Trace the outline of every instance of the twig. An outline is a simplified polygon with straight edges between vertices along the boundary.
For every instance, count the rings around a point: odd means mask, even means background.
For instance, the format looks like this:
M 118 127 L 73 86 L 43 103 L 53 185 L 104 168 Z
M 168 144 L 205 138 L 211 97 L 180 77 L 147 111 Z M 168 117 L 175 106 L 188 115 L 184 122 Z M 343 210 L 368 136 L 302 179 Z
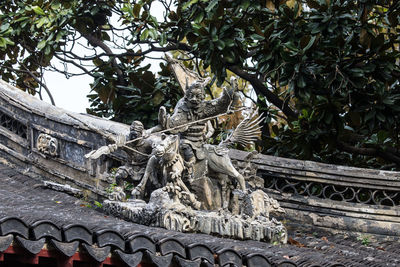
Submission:
M 26 73 L 27 73 L 37 82 L 44 88 L 50 99 L 52 105 L 55 106 L 55 102 L 52 95 L 50 91 L 46 85 L 45 83 L 44 83 L 33 74 L 24 64 L 20 63 L 20 65 L 24 68 Z

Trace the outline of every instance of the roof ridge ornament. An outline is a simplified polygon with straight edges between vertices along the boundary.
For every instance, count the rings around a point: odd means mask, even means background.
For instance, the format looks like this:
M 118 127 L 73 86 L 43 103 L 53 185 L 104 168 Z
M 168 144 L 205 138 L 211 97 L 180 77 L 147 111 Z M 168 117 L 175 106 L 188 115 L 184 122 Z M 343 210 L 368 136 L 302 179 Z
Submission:
M 281 223 L 269 216 L 273 213 L 285 213 L 278 203 L 263 191 L 263 181 L 253 173 L 248 177 L 248 169 L 256 170 L 255 166 L 250 166 L 246 169 L 237 169 L 229 157 L 229 147 L 235 144 L 239 144 L 245 147 L 257 140 L 261 134 L 262 115 L 256 109 L 249 112 L 231 134 L 218 145 L 213 145 L 206 143 L 210 132 L 209 121 L 221 116 L 243 111 L 247 107 L 229 110 L 237 96 L 237 83 L 235 79 L 231 79 L 229 88 L 224 88 L 222 95 L 217 99 L 205 100 L 204 88 L 211 78 L 201 78 L 175 60 L 168 59 L 175 75 L 185 93 L 183 98 L 179 100 L 172 114 L 168 114 L 167 110 L 162 106 L 159 111 L 159 125 L 147 130 L 137 126 L 139 122 L 132 122 L 128 138 L 108 136 L 114 144 L 104 146 L 87 154 L 85 158 L 96 159 L 105 154 L 112 153 L 120 148 L 127 152 L 128 161 L 109 176 L 111 183 L 117 184 L 110 189 L 109 200 L 104 201 L 103 207 L 107 212 L 134 222 L 184 232 L 198 232 L 221 235 L 241 239 L 249 239 L 285 243 L 287 239 L 286 229 Z M 130 195 L 130 200 L 125 198 Z

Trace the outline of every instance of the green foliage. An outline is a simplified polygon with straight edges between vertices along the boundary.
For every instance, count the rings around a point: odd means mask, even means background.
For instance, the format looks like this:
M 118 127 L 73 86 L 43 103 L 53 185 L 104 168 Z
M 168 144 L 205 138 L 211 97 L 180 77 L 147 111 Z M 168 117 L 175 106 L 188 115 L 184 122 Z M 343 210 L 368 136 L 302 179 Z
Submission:
M 370 236 L 366 235 L 361 235 L 357 237 L 357 241 L 360 241 L 362 245 L 367 246 L 371 243 Z
M 259 53 L 258 69 L 263 69 L 271 74 L 271 83 L 280 88 L 286 86 L 284 94 L 291 96 L 293 105 L 299 113 L 297 118 L 289 120 L 277 130 L 275 138 L 267 139 L 266 145 L 269 153 L 292 157 L 296 155 L 301 158 L 340 164 L 352 164 L 360 166 L 377 168 L 393 160 L 398 164 L 398 129 L 400 91 L 399 80 L 399 21 L 392 18 L 394 13 L 399 14 L 399 4 L 384 5 L 352 1 L 331 1 L 327 3 L 312 1 L 307 1 L 313 8 L 300 14 L 281 7 L 282 21 L 273 23 L 277 26 L 283 21 L 281 31 L 276 35 L 272 32 L 268 41 L 273 60 L 264 60 L 269 57 L 266 51 Z M 292 27 L 282 27 L 288 24 Z
M 102 203 L 98 202 L 99 201 L 94 201 L 94 204 L 96 207 L 101 209 L 103 207 Z
M 274 1 L 268 0 L 208 1 L 202 0 L 124 1 L 120 0 L 88 1 L 69 0 L 65 1 L 26 0 L 18 1 L 4 0 L 0 8 L 0 76 L 7 81 L 14 81 L 19 88 L 35 93 L 40 84 L 31 75 L 40 75 L 43 68 L 52 69 L 50 62 L 55 58 L 66 63 L 78 65 L 83 72 L 93 77 L 89 113 L 128 123 L 139 118 L 148 127 L 156 124 L 158 108 L 164 104 L 170 111 L 182 95 L 177 83 L 163 62 L 159 73 L 153 73 L 144 59 L 157 53 L 169 52 L 186 59 L 185 64 L 217 79 L 217 85 L 222 85 L 231 72 L 249 83 L 258 95 L 257 104 L 266 115 L 262 141 L 258 146 L 265 153 L 288 157 L 374 168 L 392 168 L 400 165 L 399 140 L 400 89 L 399 80 L 400 5 L 399 1 L 361 0 L 355 1 L 333 0 L 288 0 Z M 80 42 L 93 50 L 91 55 L 80 56 L 73 53 L 72 46 Z M 155 9 L 163 9 L 164 17 L 156 17 Z
M 108 188 L 105 189 L 106 193 L 111 194 L 115 191 L 115 187 L 118 185 L 115 183 L 111 183 L 113 184 L 110 184 Z

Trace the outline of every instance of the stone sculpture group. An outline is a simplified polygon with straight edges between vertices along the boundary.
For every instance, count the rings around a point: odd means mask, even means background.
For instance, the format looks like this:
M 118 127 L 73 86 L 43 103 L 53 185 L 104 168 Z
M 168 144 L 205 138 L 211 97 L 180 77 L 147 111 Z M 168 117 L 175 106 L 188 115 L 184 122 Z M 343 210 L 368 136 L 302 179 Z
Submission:
M 214 133 L 210 120 L 219 116 L 236 112 L 231 110 L 237 96 L 237 82 L 231 78 L 230 88 L 224 88 L 222 95 L 217 99 L 205 100 L 204 88 L 210 80 L 207 78 L 188 85 L 186 80 L 185 95 L 177 104 L 172 114 L 168 114 L 164 106 L 159 109 L 158 125 L 146 131 L 140 121 L 134 121 L 130 128 L 130 133 L 126 140 L 121 141 L 122 148 L 127 154 L 128 161 L 111 176 L 110 182 L 116 184 L 108 200 L 104 201 L 103 206 L 110 213 L 138 223 L 186 232 L 200 232 L 242 239 L 261 240 L 271 242 L 286 242 L 286 229 L 280 222 L 270 217 L 270 213 L 284 213 L 277 202 L 262 191 L 263 180 L 254 174 L 255 167 L 249 161 L 246 166 L 236 169 L 228 154 L 230 145 L 236 143 L 246 146 L 256 140 L 260 134 L 259 124 L 262 119 L 257 110 L 249 113 L 229 136 L 218 145 L 207 144 L 207 139 Z M 109 153 L 118 149 L 119 145 L 114 144 L 91 154 L 87 157 L 97 157 L 105 152 Z M 136 186 L 129 193 L 124 186 L 127 180 Z M 248 175 L 250 169 L 253 175 Z M 253 152 L 248 156 L 254 156 Z

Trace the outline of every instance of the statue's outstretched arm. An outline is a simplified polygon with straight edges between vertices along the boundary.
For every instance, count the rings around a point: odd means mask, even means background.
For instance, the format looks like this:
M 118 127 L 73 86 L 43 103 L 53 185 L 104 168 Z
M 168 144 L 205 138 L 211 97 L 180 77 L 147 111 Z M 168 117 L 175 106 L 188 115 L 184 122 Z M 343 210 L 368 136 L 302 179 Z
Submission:
M 231 86 L 228 88 L 224 88 L 222 94 L 219 98 L 208 101 L 206 101 L 205 107 L 205 113 L 206 117 L 214 116 L 220 114 L 227 112 L 228 108 L 229 108 L 234 105 L 237 100 L 239 97 L 237 90 L 237 87 L 238 89 L 236 78 L 232 77 L 230 82 Z

